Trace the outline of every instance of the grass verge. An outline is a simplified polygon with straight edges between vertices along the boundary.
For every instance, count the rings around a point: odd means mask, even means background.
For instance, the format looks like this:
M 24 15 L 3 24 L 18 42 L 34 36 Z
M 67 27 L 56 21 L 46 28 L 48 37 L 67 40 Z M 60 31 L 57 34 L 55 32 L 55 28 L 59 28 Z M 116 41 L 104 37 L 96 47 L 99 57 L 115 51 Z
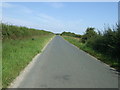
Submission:
M 41 36 L 37 36 L 29 38 L 19 39 L 14 39 L 16 40 L 10 39 L 8 39 L 4 40 L 2 44 L 3 44 L 2 51 L 3 51 L 2 54 L 2 77 L 3 75 L 2 80 L 2 84 L 3 88 L 6 88 L 19 74 L 21 70 L 25 68 L 26 65 L 29 64 L 29 63 L 36 54 L 41 52 L 42 49 L 45 45 L 53 36 L 54 35 L 45 35 Z
M 69 36 L 62 36 L 63 38 L 74 45 L 88 53 L 100 60 L 105 63 L 118 70 L 119 68 L 118 69 L 119 65 L 118 62 L 112 58 L 101 53 L 97 52 L 91 48 L 86 46 L 86 45 L 80 42 L 78 38 L 73 37 Z

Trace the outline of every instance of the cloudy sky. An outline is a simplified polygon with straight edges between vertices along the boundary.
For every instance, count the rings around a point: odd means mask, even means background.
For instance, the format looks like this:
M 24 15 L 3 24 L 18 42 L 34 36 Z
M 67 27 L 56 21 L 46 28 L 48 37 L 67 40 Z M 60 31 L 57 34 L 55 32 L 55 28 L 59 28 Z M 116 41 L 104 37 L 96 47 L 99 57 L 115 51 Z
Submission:
M 94 27 L 97 29 L 102 30 L 106 24 L 106 26 L 108 25 L 112 26 L 116 24 L 118 20 L 118 3 L 116 2 L 5 2 L 3 3 L 2 4 L 2 21 L 6 23 L 29 27 L 38 29 L 42 29 L 54 32 L 55 33 L 60 33 L 64 31 L 68 31 L 73 32 L 79 34 L 83 34 L 85 31 L 87 27 Z M 0 6 L 1 8 L 1 4 Z

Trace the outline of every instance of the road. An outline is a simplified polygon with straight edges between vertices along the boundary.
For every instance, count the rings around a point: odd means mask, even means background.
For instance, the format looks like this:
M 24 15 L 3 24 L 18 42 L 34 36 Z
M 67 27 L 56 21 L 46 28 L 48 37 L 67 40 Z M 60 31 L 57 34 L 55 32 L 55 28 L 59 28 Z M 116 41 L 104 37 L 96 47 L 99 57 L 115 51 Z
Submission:
M 59 36 L 55 36 L 52 40 L 47 46 L 46 48 L 37 59 L 34 65 L 27 74 L 19 85 L 18 88 L 118 88 L 118 76 L 114 70 L 113 70 L 108 66 L 84 52 L 85 51 L 80 50 L 71 44 L 66 41 L 61 37 Z

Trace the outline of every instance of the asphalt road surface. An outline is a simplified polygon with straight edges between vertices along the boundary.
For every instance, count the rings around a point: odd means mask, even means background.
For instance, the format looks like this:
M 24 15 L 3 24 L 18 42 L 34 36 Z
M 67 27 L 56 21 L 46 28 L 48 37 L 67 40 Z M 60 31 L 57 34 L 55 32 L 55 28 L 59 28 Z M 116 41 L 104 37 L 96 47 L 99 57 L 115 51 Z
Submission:
M 114 70 L 113 70 L 108 66 L 92 57 L 86 53 L 81 50 L 80 50 L 71 44 L 66 41 L 61 37 L 59 36 L 55 36 L 52 41 L 48 44 L 46 48 L 37 59 L 34 65 L 29 72 L 24 78 L 23 80 L 18 87 L 19 88 L 118 88 L 118 76 Z

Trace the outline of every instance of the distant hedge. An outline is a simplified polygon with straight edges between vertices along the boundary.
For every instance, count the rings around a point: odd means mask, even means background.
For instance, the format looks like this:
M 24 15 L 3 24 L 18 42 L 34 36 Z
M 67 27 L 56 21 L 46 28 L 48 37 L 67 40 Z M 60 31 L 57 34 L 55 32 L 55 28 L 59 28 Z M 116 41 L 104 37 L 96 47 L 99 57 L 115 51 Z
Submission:
M 81 38 L 81 35 L 69 32 L 62 32 L 60 35 L 72 36 L 73 37 Z

